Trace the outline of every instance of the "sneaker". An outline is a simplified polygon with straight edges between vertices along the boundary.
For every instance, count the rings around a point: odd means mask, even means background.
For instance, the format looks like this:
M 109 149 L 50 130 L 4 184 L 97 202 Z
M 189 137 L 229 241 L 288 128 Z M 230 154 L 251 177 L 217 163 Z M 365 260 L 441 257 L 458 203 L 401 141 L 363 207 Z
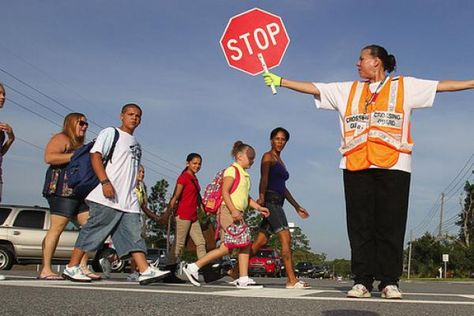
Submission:
M 140 276 L 139 272 L 136 271 L 132 273 L 127 276 L 127 281 L 131 281 L 134 282 L 138 281 L 139 276 Z
M 141 272 L 138 278 L 138 280 L 140 285 L 146 285 L 160 280 L 167 276 L 170 272 L 171 271 L 163 271 L 157 268 L 149 266 L 147 270 L 142 273 Z
M 228 284 L 236 286 L 238 283 L 239 279 L 238 278 L 232 281 L 229 281 Z M 257 284 L 253 279 L 249 278 L 247 282 L 247 284 L 251 285 L 255 285 Z
M 64 278 L 74 282 L 91 282 L 91 278 L 87 277 L 82 271 L 79 266 L 75 266 L 71 267 L 66 266 L 62 274 Z
M 251 279 L 248 280 L 248 281 L 244 283 L 240 283 L 238 279 L 236 283 L 236 288 L 241 289 L 259 289 L 263 288 L 263 285 L 257 285 L 255 281 Z
M 111 263 L 108 258 L 102 258 L 98 260 L 100 265 L 101 266 L 104 277 L 104 278 L 109 279 L 111 278 L 111 274 L 112 268 Z
M 391 299 L 401 299 L 402 297 L 402 293 L 399 288 L 395 285 L 387 285 L 382 291 L 381 296 L 382 298 Z
M 0 275 L 0 280 L 4 280 L 7 278 L 3 275 Z
M 194 285 L 199 287 L 201 285 L 198 280 L 199 275 L 198 272 L 199 271 L 192 271 L 189 266 L 190 266 L 190 264 L 186 264 L 183 268 L 183 271 L 190 282 Z
M 371 294 L 364 285 L 360 284 L 355 284 L 352 288 L 352 289 L 347 292 L 347 297 L 354 298 L 370 298 L 371 296 Z

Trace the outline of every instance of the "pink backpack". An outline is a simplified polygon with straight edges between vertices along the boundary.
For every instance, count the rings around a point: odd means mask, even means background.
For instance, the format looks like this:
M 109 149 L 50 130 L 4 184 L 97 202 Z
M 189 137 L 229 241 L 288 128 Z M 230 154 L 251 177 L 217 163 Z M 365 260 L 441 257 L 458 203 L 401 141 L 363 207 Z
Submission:
M 222 193 L 222 186 L 224 175 L 225 169 L 218 172 L 210 184 L 207 185 L 204 191 L 202 202 L 207 213 L 215 214 L 219 210 L 220 204 L 221 206 L 223 200 Z M 234 192 L 239 184 L 240 180 L 240 173 L 237 167 L 233 166 L 236 172 L 234 181 L 231 188 L 230 193 Z

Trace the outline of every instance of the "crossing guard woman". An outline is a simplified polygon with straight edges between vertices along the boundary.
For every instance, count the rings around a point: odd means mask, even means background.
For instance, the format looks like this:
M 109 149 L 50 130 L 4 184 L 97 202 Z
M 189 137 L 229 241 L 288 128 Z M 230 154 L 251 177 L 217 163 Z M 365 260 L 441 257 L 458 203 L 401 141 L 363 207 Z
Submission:
M 410 134 L 410 116 L 413 109 L 431 107 L 437 92 L 450 92 L 474 88 L 474 80 L 456 81 L 434 81 L 401 76 L 393 77 L 387 75 L 395 69 L 396 61 L 394 56 L 388 54 L 385 48 L 377 45 L 363 47 L 356 65 L 362 81 L 325 83 L 317 83 L 291 80 L 269 73 L 263 75 L 266 84 L 285 87 L 299 92 L 313 95 L 318 108 L 338 111 L 340 117 L 341 141 L 340 151 L 343 157 L 340 163 L 343 173 L 348 234 L 351 248 L 351 266 L 354 277 L 354 286 L 347 293 L 347 297 L 362 298 L 370 297 L 374 280 L 380 280 L 379 289 L 383 298 L 394 299 L 403 298 L 398 284 L 402 269 L 404 235 L 406 227 L 413 141 Z

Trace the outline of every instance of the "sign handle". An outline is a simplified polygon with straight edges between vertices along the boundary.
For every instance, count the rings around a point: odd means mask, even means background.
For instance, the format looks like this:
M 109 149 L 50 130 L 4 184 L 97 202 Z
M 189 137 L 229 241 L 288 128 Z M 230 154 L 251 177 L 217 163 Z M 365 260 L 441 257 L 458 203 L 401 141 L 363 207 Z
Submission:
M 267 67 L 263 56 L 262 53 L 258 53 L 258 57 L 261 63 L 263 69 L 265 73 L 267 73 L 269 72 Z M 275 84 L 271 84 L 271 88 L 273 95 L 276 95 L 277 93 L 277 91 L 274 85 Z

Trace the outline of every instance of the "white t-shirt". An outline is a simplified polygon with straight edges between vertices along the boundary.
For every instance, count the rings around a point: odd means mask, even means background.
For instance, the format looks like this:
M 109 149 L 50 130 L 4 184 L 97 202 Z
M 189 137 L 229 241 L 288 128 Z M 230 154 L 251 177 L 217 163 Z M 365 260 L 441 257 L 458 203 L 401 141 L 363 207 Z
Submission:
M 135 137 L 117 128 L 119 132 L 119 137 L 114 150 L 112 158 L 108 163 L 105 170 L 108 178 L 112 184 L 115 190 L 115 195 L 114 199 L 109 199 L 104 197 L 101 183 L 86 197 L 86 200 L 98 203 L 121 211 L 133 213 L 140 213 L 140 208 L 137 196 L 135 192 L 136 179 L 141 157 L 141 148 Z M 115 133 L 114 128 L 106 128 L 100 132 L 93 147 L 90 152 L 92 153 L 99 152 L 104 156 L 108 153 L 114 138 Z
M 431 107 L 435 98 L 438 81 L 417 79 L 412 77 L 403 77 L 404 83 L 404 102 L 403 106 L 405 114 L 403 123 L 404 128 L 410 123 L 411 111 L 414 109 Z M 346 110 L 347 103 L 353 82 L 336 82 L 332 83 L 312 83 L 317 87 L 320 92 L 320 96 L 315 98 L 315 104 L 318 109 L 334 110 L 338 111 L 339 115 L 341 138 L 341 144 L 345 143 L 343 137 L 344 133 L 343 120 Z M 411 155 L 402 153 L 401 152 L 397 163 L 389 169 L 411 172 Z M 380 82 L 376 82 L 368 85 L 372 93 L 376 90 Z M 342 157 L 340 164 L 341 169 L 346 169 L 346 158 Z M 371 164 L 370 168 L 380 168 Z

